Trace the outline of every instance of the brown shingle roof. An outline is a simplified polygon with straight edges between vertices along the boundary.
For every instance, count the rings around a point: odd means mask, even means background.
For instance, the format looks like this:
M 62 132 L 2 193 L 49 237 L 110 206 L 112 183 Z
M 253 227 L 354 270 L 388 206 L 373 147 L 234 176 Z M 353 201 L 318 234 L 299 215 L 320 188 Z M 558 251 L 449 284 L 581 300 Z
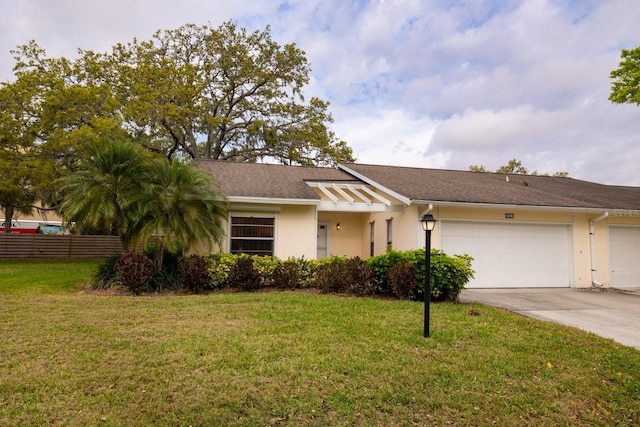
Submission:
M 221 192 L 228 196 L 297 199 L 309 199 L 316 200 L 320 198 L 316 192 L 307 185 L 304 181 L 361 182 L 345 172 L 335 168 L 324 168 L 253 163 L 243 163 L 209 160 L 197 160 L 198 167 L 210 173 L 221 184 Z
M 383 186 L 414 201 L 472 203 L 485 204 L 580 208 L 640 210 L 640 188 L 604 185 L 570 178 L 513 174 L 509 175 L 493 173 L 360 164 L 342 164 L 339 169 L 254 163 L 240 163 L 210 160 L 197 160 L 198 166 L 209 173 L 220 182 L 222 193 L 228 196 L 319 200 L 318 194 L 304 182 L 311 181 L 358 183 L 366 182 L 370 184 Z
M 390 166 L 355 164 L 344 164 L 343 167 L 365 177 L 369 183 L 375 182 L 395 192 L 414 200 L 488 204 L 501 204 L 531 206 L 614 209 L 640 209 L 640 187 L 609 186 L 570 178 L 526 175 L 507 175 L 503 174 Z

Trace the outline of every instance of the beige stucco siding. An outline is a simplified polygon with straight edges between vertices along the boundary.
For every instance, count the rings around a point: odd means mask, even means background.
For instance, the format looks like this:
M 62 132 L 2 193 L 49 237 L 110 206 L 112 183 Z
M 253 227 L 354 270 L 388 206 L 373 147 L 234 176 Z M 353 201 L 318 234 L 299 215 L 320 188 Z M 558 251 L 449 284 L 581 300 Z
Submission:
M 505 208 L 484 208 L 437 207 L 436 212 L 436 216 L 444 219 L 466 219 L 500 221 L 510 221 L 515 222 L 520 221 L 537 222 L 571 223 L 573 220 L 573 214 L 569 212 L 557 211 L 531 210 L 507 207 Z M 509 213 L 513 214 L 514 219 L 506 219 L 504 215 Z
M 387 246 L 387 220 L 392 219 L 392 247 L 397 250 L 408 250 L 417 248 L 424 244 L 424 240 L 421 236 L 421 229 L 418 220 L 418 211 L 421 207 L 408 207 L 402 210 L 377 213 L 355 213 L 321 212 L 318 216 L 318 224 L 328 224 L 329 242 L 329 255 L 368 258 L 370 254 L 370 228 L 372 222 L 374 227 L 374 255 L 384 254 Z M 339 222 L 341 226 L 340 230 L 336 229 Z
M 387 243 L 387 220 L 391 220 L 392 233 L 392 237 L 391 241 L 393 249 L 402 251 L 415 249 L 424 245 L 424 240 L 420 224 L 418 220 L 420 214 L 424 207 L 418 206 L 411 206 L 403 209 L 397 212 L 390 212 L 371 214 L 366 222 L 366 244 L 363 248 L 363 252 L 364 256 L 369 256 L 370 251 L 369 244 L 369 223 L 373 221 L 375 228 L 375 236 L 374 255 L 382 254 L 386 251 Z
M 318 224 L 326 225 L 327 241 L 327 256 L 339 256 L 368 258 L 370 254 L 370 228 L 373 223 L 375 236 L 374 255 L 384 254 L 387 247 L 387 221 L 392 220 L 392 248 L 398 250 L 408 250 L 425 247 L 425 234 L 420 225 L 419 219 L 426 209 L 425 205 L 403 206 L 399 200 L 392 200 L 392 206 L 385 212 L 363 212 L 359 205 L 348 212 L 350 204 L 341 201 L 334 205 L 269 205 L 263 213 L 275 216 L 275 255 L 281 258 L 296 257 L 317 258 Z M 452 222 L 477 223 L 478 227 L 491 224 L 522 224 L 519 230 L 534 230 L 539 223 L 551 226 L 566 226 L 569 243 L 569 280 L 559 281 L 558 286 L 566 285 L 584 288 L 592 286 L 592 269 L 595 269 L 595 278 L 606 286 L 611 284 L 611 258 L 610 227 L 615 226 L 640 226 L 640 213 L 633 211 L 609 212 L 609 217 L 602 217 L 603 211 L 592 210 L 586 211 L 542 207 L 532 208 L 486 206 L 452 205 L 439 206 L 434 203 L 433 214 L 439 222 L 432 234 L 431 246 L 435 249 L 442 248 L 441 233 Z M 261 214 L 258 204 L 246 210 L 254 214 Z M 590 221 L 597 219 L 593 226 L 593 238 L 590 232 Z
M 312 260 L 316 255 L 316 213 L 315 206 L 305 205 L 265 205 L 255 204 L 249 208 L 244 204 L 235 206 L 232 205 L 229 211 L 229 216 L 262 216 L 275 218 L 274 251 L 276 256 L 283 259 L 291 257 L 304 257 Z M 226 235 L 221 248 L 214 248 L 214 252 L 218 251 L 229 252 L 229 239 L 230 231 L 228 221 L 224 220 L 223 226 L 226 231 Z M 205 248 L 200 247 L 201 252 Z
M 640 211 L 611 210 L 609 214 L 606 220 L 607 220 L 608 224 L 615 225 L 640 225 Z
M 304 257 L 308 259 L 313 259 L 316 255 L 316 212 L 314 206 L 309 206 L 283 205 L 278 213 L 276 213 L 275 248 L 275 255 L 282 259 L 293 257 Z
M 591 239 L 590 235 L 589 220 L 595 216 L 588 214 L 574 214 L 574 247 L 575 279 L 576 287 L 582 288 L 591 286 Z
M 594 270 L 595 280 L 605 286 L 611 286 L 611 266 L 610 227 L 618 225 L 631 226 L 640 226 L 640 217 L 635 215 L 635 212 L 621 212 L 611 211 L 606 219 L 599 214 L 576 214 L 574 226 L 575 234 L 576 277 L 577 287 L 592 287 L 592 270 Z M 593 226 L 593 238 L 591 233 L 590 221 L 595 220 Z M 592 259 L 592 248 L 594 249 Z
M 366 222 L 367 214 L 357 214 L 332 212 L 330 213 L 318 213 L 318 223 L 327 225 L 328 241 L 328 256 L 340 256 L 353 257 L 357 256 L 362 257 L 362 242 L 364 239 L 363 226 Z M 337 229 L 337 224 L 340 224 L 340 230 Z

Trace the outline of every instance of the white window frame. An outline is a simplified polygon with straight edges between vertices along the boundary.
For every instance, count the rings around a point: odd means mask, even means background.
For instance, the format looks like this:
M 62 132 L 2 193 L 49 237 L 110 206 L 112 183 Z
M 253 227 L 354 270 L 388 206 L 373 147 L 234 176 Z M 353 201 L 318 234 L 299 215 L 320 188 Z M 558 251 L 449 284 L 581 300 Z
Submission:
M 228 244 L 227 251 L 230 253 L 246 253 L 250 255 L 255 254 L 251 252 L 232 252 L 233 242 L 240 240 L 253 241 L 272 241 L 272 249 L 269 255 L 274 256 L 276 255 L 276 238 L 277 216 L 272 213 L 250 212 L 233 212 L 229 214 L 228 225 Z M 233 223 L 233 218 L 248 218 L 273 219 L 273 237 L 269 238 L 257 237 L 233 237 L 232 232 L 234 224 Z M 256 225 L 248 225 L 252 227 Z M 260 253 L 260 255 L 264 255 L 264 253 Z

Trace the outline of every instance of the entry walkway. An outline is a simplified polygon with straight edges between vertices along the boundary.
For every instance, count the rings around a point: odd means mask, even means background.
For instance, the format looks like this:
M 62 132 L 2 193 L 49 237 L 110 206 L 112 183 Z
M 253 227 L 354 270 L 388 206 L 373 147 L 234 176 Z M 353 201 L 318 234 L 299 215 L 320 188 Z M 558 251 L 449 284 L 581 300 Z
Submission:
M 483 304 L 507 309 L 523 315 L 579 328 L 616 341 L 622 344 L 640 349 L 640 288 L 614 289 L 616 290 L 553 288 L 525 289 L 464 289 L 460 296 L 460 302 L 478 302 Z

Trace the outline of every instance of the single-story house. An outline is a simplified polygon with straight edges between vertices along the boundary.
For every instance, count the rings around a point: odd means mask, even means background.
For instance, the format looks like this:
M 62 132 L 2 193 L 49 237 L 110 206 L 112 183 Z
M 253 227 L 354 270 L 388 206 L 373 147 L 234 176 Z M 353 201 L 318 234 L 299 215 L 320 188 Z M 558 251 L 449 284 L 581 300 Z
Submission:
M 438 222 L 432 236 L 432 246 L 449 254 L 468 254 L 474 258 L 475 278 L 468 284 L 470 288 L 531 287 L 628 287 L 640 285 L 640 188 L 605 185 L 564 177 L 520 175 L 359 164 L 341 164 L 336 168 L 326 168 L 200 160 L 197 165 L 217 179 L 230 203 L 224 251 L 274 255 L 285 259 L 289 257 L 322 258 L 336 255 L 363 258 L 384 253 L 388 245 L 400 251 L 424 247 L 426 238 L 418 219 L 429 209 Z

